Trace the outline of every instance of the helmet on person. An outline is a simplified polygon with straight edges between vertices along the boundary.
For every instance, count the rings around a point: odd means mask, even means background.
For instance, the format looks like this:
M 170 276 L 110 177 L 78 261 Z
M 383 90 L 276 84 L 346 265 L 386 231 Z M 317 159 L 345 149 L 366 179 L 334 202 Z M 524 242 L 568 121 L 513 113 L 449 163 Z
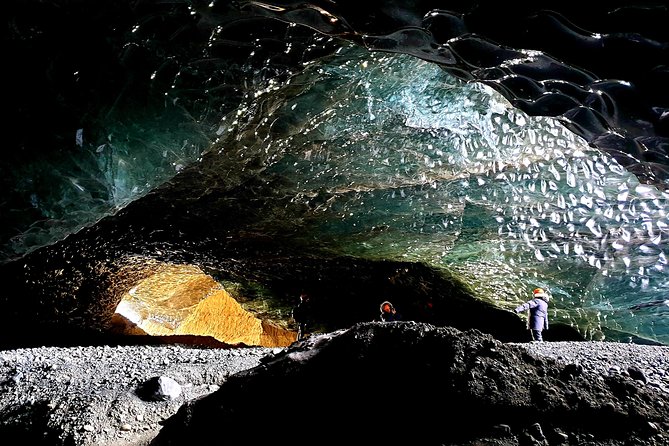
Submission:
M 540 298 L 548 302 L 550 298 L 547 292 L 542 288 L 537 288 L 533 290 L 533 297 L 538 298 Z
M 392 304 L 388 301 L 383 301 L 380 307 L 381 312 L 385 313 L 389 313 L 391 312 L 393 308 Z

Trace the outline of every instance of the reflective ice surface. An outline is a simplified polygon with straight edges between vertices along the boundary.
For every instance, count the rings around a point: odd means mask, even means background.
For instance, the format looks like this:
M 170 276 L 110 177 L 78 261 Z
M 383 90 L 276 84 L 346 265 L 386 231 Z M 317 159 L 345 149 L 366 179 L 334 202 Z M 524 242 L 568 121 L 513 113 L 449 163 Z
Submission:
M 341 253 L 374 258 L 419 261 L 454 270 L 469 281 L 481 296 L 507 307 L 527 298 L 528 290 L 536 286 L 548 287 L 554 295 L 553 318 L 577 325 L 587 337 L 600 338 L 602 326 L 666 340 L 669 333 L 669 279 L 667 257 L 669 226 L 666 194 L 640 182 L 606 154 L 592 148 L 552 118 L 530 117 L 510 106 L 506 100 L 486 86 L 458 81 L 433 65 L 405 56 L 393 56 L 348 49 L 326 63 L 314 64 L 284 86 L 275 86 L 258 95 L 230 132 L 239 132 L 235 138 L 256 143 L 244 145 L 243 152 L 264 154 L 267 174 L 276 173 L 288 179 L 285 192 L 313 209 L 303 235 Z M 259 117 L 257 109 L 269 111 Z
M 479 296 L 509 309 L 525 299 L 533 286 L 547 287 L 553 292 L 552 319 L 574 324 L 586 337 L 601 338 L 606 327 L 669 342 L 669 279 L 667 259 L 669 228 L 666 192 L 640 182 L 609 156 L 593 148 L 554 119 L 529 116 L 513 107 L 501 96 L 484 85 L 459 81 L 435 65 L 407 56 L 368 52 L 360 48 L 346 47 L 334 55 L 310 61 L 298 75 L 258 76 L 258 83 L 249 83 L 245 101 L 229 114 L 211 105 L 184 115 L 179 107 L 142 111 L 130 119 L 115 117 L 99 127 L 102 134 L 93 145 L 85 132 L 71 135 L 80 153 L 41 160 L 10 173 L 23 207 L 9 206 L 5 217 L 18 232 L 4 246 L 3 255 L 10 258 L 54 241 L 124 206 L 194 163 L 216 137 L 221 141 L 212 147 L 221 157 L 262 158 L 263 168 L 247 172 L 251 175 L 273 175 L 282 177 L 280 194 L 307 206 L 309 212 L 303 217 L 300 237 L 338 254 L 421 262 L 453 271 L 468 281 Z M 173 88 L 165 103 L 177 104 L 194 90 Z M 205 94 L 215 96 L 216 85 L 201 85 Z M 198 73 L 198 78 L 213 78 L 213 73 Z M 259 64 L 248 65 L 250 78 Z

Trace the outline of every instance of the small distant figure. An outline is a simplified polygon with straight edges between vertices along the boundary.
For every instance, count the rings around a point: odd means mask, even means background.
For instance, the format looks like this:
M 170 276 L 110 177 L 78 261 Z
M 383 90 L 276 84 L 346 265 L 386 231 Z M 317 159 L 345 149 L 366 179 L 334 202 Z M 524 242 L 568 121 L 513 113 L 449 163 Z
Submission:
M 419 308 L 419 314 L 420 320 L 424 322 L 433 323 L 435 319 L 434 301 L 432 297 L 428 296 L 422 303 Z
M 384 322 L 388 322 L 397 321 L 401 320 L 401 316 L 397 311 L 393 304 L 388 301 L 383 301 L 380 306 L 380 320 Z
M 299 302 L 293 309 L 292 316 L 296 323 L 298 328 L 297 337 L 297 341 L 303 340 L 309 327 L 310 327 L 312 314 L 311 313 L 311 307 L 310 296 L 306 292 L 302 292 L 299 297 Z
M 528 319 L 528 328 L 531 332 L 532 340 L 536 342 L 543 342 L 542 331 L 544 330 L 548 330 L 549 325 L 548 320 L 548 303 L 550 299 L 549 294 L 542 288 L 537 288 L 533 290 L 533 298 L 529 301 L 515 308 L 515 313 L 520 313 L 529 310 Z

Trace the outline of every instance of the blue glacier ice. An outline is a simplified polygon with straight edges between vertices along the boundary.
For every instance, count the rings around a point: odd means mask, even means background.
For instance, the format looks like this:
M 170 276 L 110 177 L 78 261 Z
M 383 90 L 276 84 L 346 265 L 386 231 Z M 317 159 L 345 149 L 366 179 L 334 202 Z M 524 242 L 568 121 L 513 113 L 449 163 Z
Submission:
M 669 342 L 669 289 L 667 192 L 640 182 L 608 155 L 592 147 L 553 118 L 531 117 L 513 107 L 503 97 L 483 84 L 460 81 L 432 64 L 408 56 L 371 53 L 352 47 L 325 61 L 312 64 L 283 85 L 269 83 L 234 114 L 235 124 L 226 128 L 239 140 L 255 142 L 240 149 L 245 153 L 263 154 L 267 171 L 281 174 L 290 181 L 284 192 L 305 203 L 324 196 L 313 213 L 319 223 L 305 227 L 303 235 L 340 254 L 428 263 L 457 273 L 475 288 L 480 297 L 508 309 L 527 299 L 529 290 L 540 285 L 553 293 L 552 318 L 575 326 L 589 339 L 603 339 L 602 329 L 613 329 Z
M 302 71 L 290 76 L 266 76 L 249 85 L 243 101 L 231 112 L 219 115 L 213 110 L 185 113 L 179 107 L 140 111 L 131 119 L 112 117 L 97 130 L 104 137 L 89 143 L 86 133 L 72 136 L 82 153 L 39 160 L 13 172 L 17 192 L 26 194 L 23 205 L 12 208 L 13 227 L 21 229 L 3 247 L 3 257 L 10 258 L 51 243 L 118 210 L 178 174 L 183 167 L 197 165 L 202 154 L 212 149 L 230 157 L 261 156 L 263 174 L 279 174 L 286 180 L 281 193 L 313 208 L 299 236 L 335 253 L 369 258 L 421 262 L 454 272 L 472 286 L 480 298 L 509 309 L 528 298 L 531 289 L 540 285 L 552 291 L 551 319 L 575 326 L 587 339 L 604 339 L 607 328 L 669 343 L 668 192 L 640 182 L 610 156 L 594 148 L 553 118 L 528 116 L 486 85 L 457 79 L 434 64 L 406 55 L 370 52 L 348 44 L 332 55 L 306 63 Z M 166 96 L 168 103 L 179 104 L 178 90 Z M 35 186 L 35 178 L 41 178 L 44 184 Z

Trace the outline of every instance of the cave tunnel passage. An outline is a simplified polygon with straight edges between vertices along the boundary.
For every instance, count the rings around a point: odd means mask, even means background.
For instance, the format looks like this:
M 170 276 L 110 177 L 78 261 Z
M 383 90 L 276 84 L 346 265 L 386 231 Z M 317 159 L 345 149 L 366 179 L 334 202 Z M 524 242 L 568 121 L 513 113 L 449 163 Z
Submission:
M 163 264 L 153 274 L 139 282 L 126 293 L 120 302 L 112 319 L 112 332 L 126 336 L 138 335 L 161 336 L 186 335 L 211 337 L 225 344 L 270 347 L 286 347 L 296 340 L 296 331 L 290 327 L 288 318 L 284 321 L 283 326 L 263 318 L 253 312 L 246 309 L 218 282 L 195 266 Z

